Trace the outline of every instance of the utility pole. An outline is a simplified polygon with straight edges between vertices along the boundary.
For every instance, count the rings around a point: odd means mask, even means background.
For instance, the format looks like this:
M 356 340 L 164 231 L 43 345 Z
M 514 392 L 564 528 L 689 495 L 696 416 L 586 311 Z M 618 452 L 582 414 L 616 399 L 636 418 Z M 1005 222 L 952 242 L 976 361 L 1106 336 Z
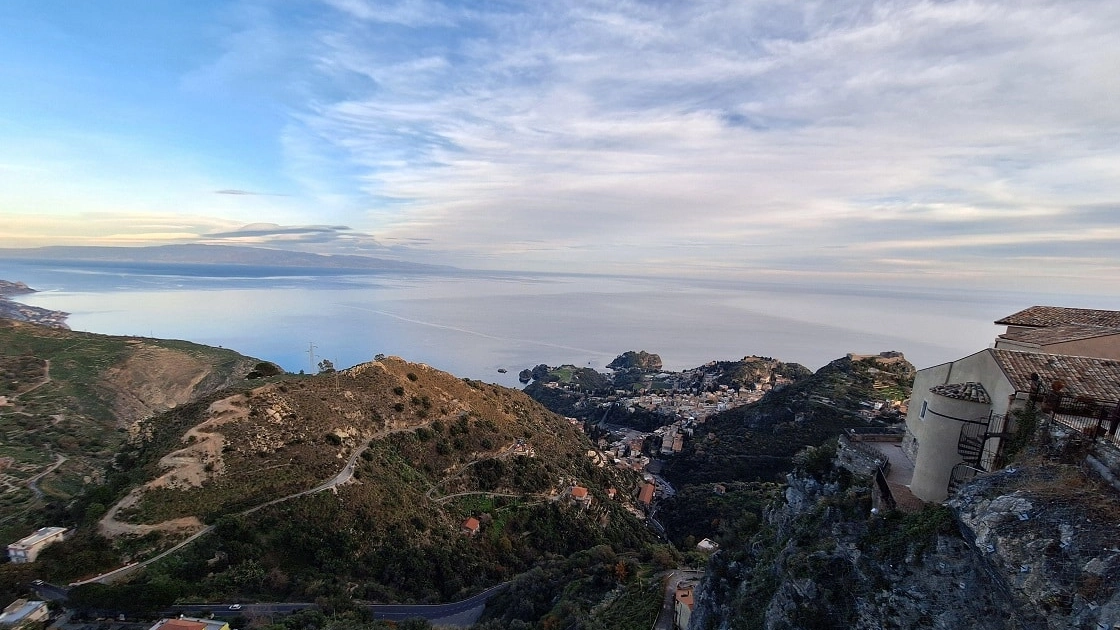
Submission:
M 307 351 L 309 358 L 309 374 L 314 374 L 316 370 L 315 369 L 315 354 L 314 352 L 317 347 L 313 342 L 309 342 L 309 347 Z

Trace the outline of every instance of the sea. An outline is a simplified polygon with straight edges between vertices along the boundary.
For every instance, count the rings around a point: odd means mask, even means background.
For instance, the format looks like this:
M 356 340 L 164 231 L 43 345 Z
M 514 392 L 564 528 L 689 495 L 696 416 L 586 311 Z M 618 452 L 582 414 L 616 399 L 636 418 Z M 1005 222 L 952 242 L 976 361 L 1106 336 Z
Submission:
M 993 321 L 1036 303 L 1116 309 L 1120 304 L 1086 304 L 1084 296 L 1045 295 L 1020 292 L 805 282 L 783 282 L 473 271 L 351 274 L 304 269 L 209 265 L 149 265 L 0 261 L 0 279 L 25 282 L 39 292 L 15 298 L 22 303 L 70 313 L 67 323 L 72 329 L 106 334 L 178 339 L 227 348 L 275 363 L 292 372 L 315 372 L 324 358 L 340 368 L 371 360 L 378 354 L 395 355 L 468 378 L 517 387 L 517 372 L 538 364 L 587 366 L 600 370 L 626 350 L 643 350 L 661 355 L 666 370 L 685 370 L 715 360 L 736 360 L 748 355 L 766 356 L 816 369 L 844 355 L 899 350 L 919 368 L 957 359 L 988 347 L 1001 330 Z

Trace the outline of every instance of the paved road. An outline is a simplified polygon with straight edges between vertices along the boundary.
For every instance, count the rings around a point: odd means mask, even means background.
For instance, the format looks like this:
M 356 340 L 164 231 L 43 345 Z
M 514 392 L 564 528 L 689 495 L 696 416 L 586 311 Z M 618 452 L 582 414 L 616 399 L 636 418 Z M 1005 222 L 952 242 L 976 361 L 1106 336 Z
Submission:
M 284 602 L 277 602 L 273 603 L 237 604 L 241 608 L 231 609 L 232 604 L 224 603 L 206 603 L 200 604 L 178 605 L 161 612 L 165 616 L 175 616 L 182 614 L 193 616 L 207 615 L 212 613 L 216 616 L 228 617 L 244 615 L 290 614 L 301 610 L 318 608 L 315 603 Z
M 508 583 L 504 583 L 486 590 L 471 598 L 454 603 L 434 605 L 389 605 L 379 604 L 367 606 L 375 618 L 390 621 L 402 621 L 409 618 L 422 617 L 431 621 L 438 621 L 440 625 L 468 626 L 474 623 L 481 614 L 489 598 L 508 587 Z
M 403 604 L 392 605 L 386 604 L 369 604 L 365 606 L 376 619 L 383 619 L 389 621 L 402 621 L 407 619 L 420 617 L 433 621 L 438 621 L 440 625 L 465 627 L 474 623 L 481 614 L 489 598 L 508 587 L 508 583 L 503 583 L 462 601 L 443 604 L 427 605 Z M 174 606 L 162 612 L 169 617 L 184 614 L 191 616 L 210 614 L 221 617 L 229 617 L 244 615 L 290 614 L 301 610 L 318 608 L 315 603 L 283 602 L 275 603 L 238 604 L 239 608 L 233 609 L 229 603 L 206 603 Z

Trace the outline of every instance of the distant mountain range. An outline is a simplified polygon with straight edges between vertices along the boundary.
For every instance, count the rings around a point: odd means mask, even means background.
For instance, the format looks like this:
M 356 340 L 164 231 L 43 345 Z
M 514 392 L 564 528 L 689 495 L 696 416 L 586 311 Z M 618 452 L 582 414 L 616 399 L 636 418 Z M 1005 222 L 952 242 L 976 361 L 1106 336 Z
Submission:
M 402 271 L 421 272 L 454 271 L 453 267 L 415 263 L 357 255 L 325 255 L 303 252 L 252 247 L 196 244 L 140 247 L 60 246 L 21 249 L 13 248 L 0 248 L 0 259 L 32 262 L 59 261 L 110 264 L 145 264 L 236 265 L 284 268 L 319 269 L 334 271 Z

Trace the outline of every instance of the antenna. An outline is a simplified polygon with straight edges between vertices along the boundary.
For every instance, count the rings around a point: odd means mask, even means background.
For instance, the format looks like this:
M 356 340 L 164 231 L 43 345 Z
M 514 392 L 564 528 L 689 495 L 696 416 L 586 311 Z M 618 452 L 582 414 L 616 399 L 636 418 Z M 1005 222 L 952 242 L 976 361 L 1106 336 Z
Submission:
M 313 342 L 309 342 L 309 347 L 307 351 L 309 358 L 309 373 L 314 374 L 315 372 L 315 354 L 314 352 L 317 347 Z

